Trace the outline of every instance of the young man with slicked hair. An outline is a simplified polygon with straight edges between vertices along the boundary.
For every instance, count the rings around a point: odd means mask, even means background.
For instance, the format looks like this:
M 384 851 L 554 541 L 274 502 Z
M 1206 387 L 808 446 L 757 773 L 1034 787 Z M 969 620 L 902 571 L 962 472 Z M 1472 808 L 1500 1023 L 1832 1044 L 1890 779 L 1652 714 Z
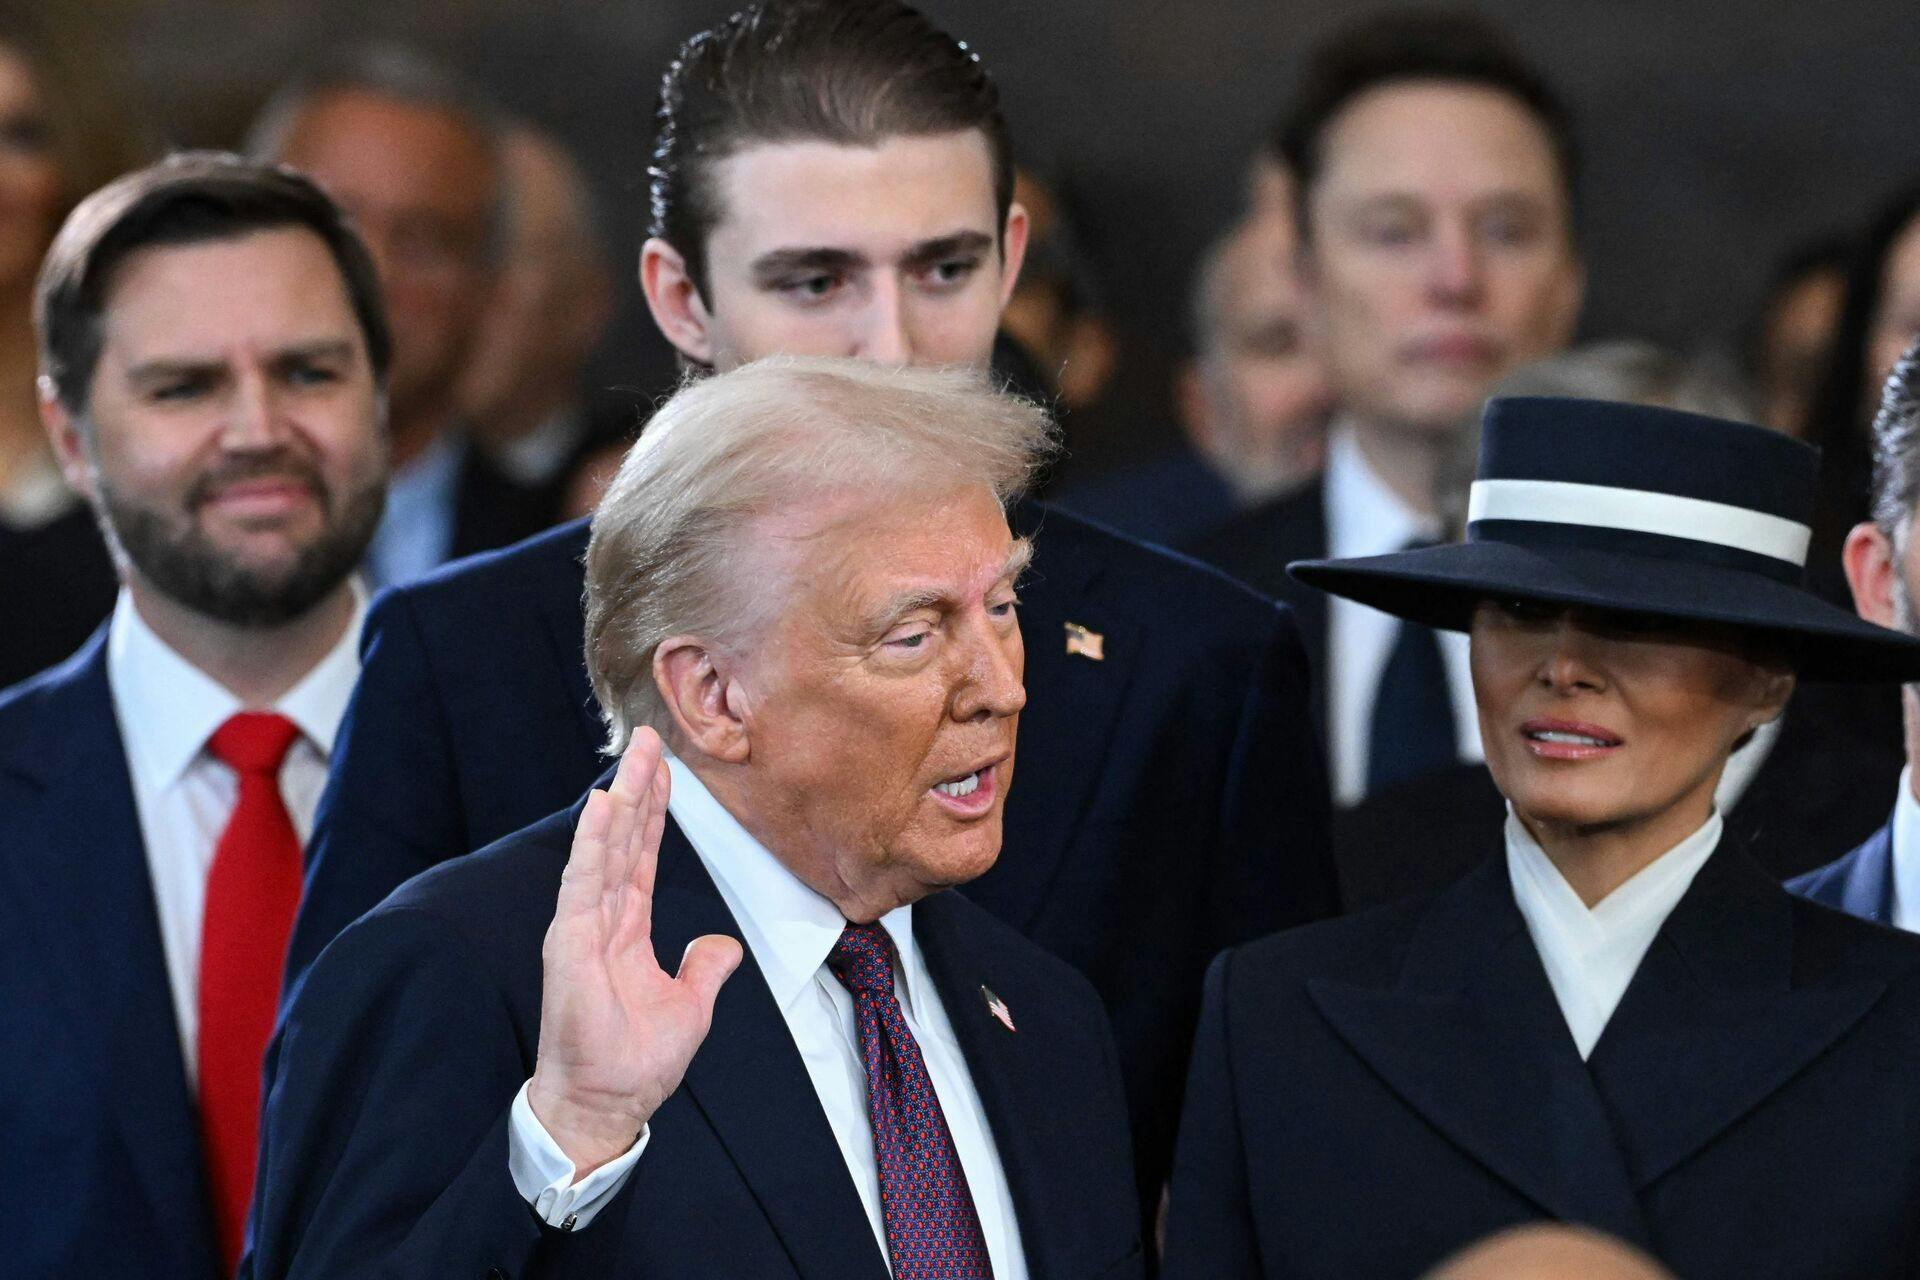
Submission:
M 1025 780 L 1006 808 L 1008 854 L 966 892 L 1090 977 L 1114 1015 L 1145 1204 L 1156 1202 L 1168 1165 L 1200 975 L 1208 957 L 1233 940 L 1329 914 L 1334 902 L 1323 772 L 1306 718 L 1306 665 L 1289 612 L 1215 573 L 1026 500 L 1009 511 L 1016 536 L 1033 536 L 1037 553 L 1020 602 L 1029 702 L 1019 733 Z M 652 186 L 653 234 L 641 252 L 641 277 L 657 324 L 689 362 L 723 370 L 768 353 L 846 356 L 886 363 L 985 366 L 1024 248 L 1026 215 L 1011 199 L 1010 154 L 993 84 L 976 56 L 902 3 L 801 3 L 756 5 L 690 40 L 664 77 Z M 296 975 L 339 930 L 410 876 L 572 803 L 600 770 L 602 731 L 580 654 L 582 522 L 385 597 L 369 619 L 368 664 L 347 728 L 340 775 L 328 796 L 290 965 Z

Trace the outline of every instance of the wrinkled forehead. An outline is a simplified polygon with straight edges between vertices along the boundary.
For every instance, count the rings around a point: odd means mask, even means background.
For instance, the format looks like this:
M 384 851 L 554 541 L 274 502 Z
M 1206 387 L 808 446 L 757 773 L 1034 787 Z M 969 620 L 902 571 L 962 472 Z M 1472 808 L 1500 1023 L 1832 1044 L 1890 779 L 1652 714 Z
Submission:
M 812 140 L 751 143 L 716 161 L 712 171 L 715 212 L 712 250 L 750 256 L 776 249 L 840 249 L 875 258 L 890 258 L 928 240 L 969 232 L 999 235 L 992 164 L 986 136 L 977 129 L 949 133 L 892 136 L 871 147 Z

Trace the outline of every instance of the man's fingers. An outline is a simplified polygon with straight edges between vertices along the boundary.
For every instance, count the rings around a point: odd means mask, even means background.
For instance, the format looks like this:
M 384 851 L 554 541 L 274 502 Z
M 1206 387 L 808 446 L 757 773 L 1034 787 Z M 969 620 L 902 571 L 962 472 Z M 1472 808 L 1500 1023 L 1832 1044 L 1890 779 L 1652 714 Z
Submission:
M 688 945 L 676 980 L 692 989 L 699 998 L 703 1009 L 710 1015 L 719 990 L 744 957 L 740 941 L 725 935 L 706 935 L 695 939 Z
M 567 914 L 596 907 L 604 887 L 608 848 L 607 842 L 615 806 L 606 792 L 596 789 L 590 792 L 584 805 L 571 847 L 568 862 L 562 876 L 555 914 Z

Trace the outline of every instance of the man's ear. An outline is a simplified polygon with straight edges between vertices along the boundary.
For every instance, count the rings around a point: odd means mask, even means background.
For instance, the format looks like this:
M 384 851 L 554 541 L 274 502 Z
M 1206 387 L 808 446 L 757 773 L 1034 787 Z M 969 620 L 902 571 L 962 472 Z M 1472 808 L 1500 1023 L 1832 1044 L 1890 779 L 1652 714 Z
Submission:
M 92 466 L 78 424 L 60 401 L 51 379 L 43 375 L 36 380 L 39 414 L 63 474 L 71 488 L 91 501 L 95 497 Z
M 1004 309 L 1016 285 L 1028 245 L 1030 230 L 1029 213 L 1017 202 L 1012 202 L 1009 207 L 1002 235 L 1002 275 L 1000 304 Z
M 657 647 L 652 668 L 656 686 L 667 706 L 679 738 L 711 759 L 734 764 L 744 763 L 749 757 L 749 706 L 730 664 L 699 640 L 685 636 L 669 638 Z
M 1856 611 L 1863 619 L 1885 627 L 1896 627 L 1896 614 L 1894 606 L 1895 575 L 1899 572 L 1892 545 L 1879 528 L 1871 521 L 1858 524 L 1850 532 L 1843 546 L 1843 568 L 1852 593 Z
M 684 256 L 660 237 L 650 237 L 642 247 L 639 270 L 640 282 L 651 314 L 659 330 L 682 355 L 702 365 L 713 364 L 711 319 L 706 303 L 695 284 Z

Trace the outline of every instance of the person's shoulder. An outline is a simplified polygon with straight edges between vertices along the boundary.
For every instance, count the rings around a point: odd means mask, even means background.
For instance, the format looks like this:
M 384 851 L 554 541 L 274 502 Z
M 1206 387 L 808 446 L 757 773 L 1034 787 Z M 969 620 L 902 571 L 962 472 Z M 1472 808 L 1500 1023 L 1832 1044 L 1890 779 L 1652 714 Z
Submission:
M 459 613 L 475 607 L 498 609 L 504 596 L 519 594 L 561 594 L 577 602 L 584 574 L 582 564 L 590 529 L 586 518 L 561 525 L 504 548 L 481 553 L 450 562 L 414 582 L 383 591 L 373 608 L 376 615 L 404 604 L 421 614 Z
M 51 727 L 57 726 L 62 737 L 83 728 L 72 721 L 77 704 L 87 696 L 89 683 L 97 681 L 104 692 L 105 630 L 104 624 L 86 644 L 65 660 L 8 688 L 0 689 L 0 761 L 33 749 Z
M 1394 985 L 1401 976 L 1409 946 L 1438 894 L 1422 894 L 1344 916 L 1303 925 L 1230 949 L 1214 962 L 1229 1005 L 1269 1007 L 1314 980 L 1330 980 L 1356 986 L 1384 988 Z
M 1039 548 L 1036 558 L 1037 571 L 1045 573 L 1047 563 L 1070 562 L 1070 567 L 1098 580 L 1100 588 L 1155 598 L 1163 609 L 1180 615 L 1183 626 L 1270 626 L 1290 613 L 1286 607 L 1214 566 L 1179 551 L 1142 541 L 1083 516 L 1049 504 L 1031 503 L 1028 515 Z
M 1920 936 L 1856 916 L 1823 902 L 1796 894 L 1790 895 L 1793 919 L 1795 986 L 1811 987 L 1860 981 L 1885 982 L 1905 990 L 1907 1000 L 1920 1000 Z

